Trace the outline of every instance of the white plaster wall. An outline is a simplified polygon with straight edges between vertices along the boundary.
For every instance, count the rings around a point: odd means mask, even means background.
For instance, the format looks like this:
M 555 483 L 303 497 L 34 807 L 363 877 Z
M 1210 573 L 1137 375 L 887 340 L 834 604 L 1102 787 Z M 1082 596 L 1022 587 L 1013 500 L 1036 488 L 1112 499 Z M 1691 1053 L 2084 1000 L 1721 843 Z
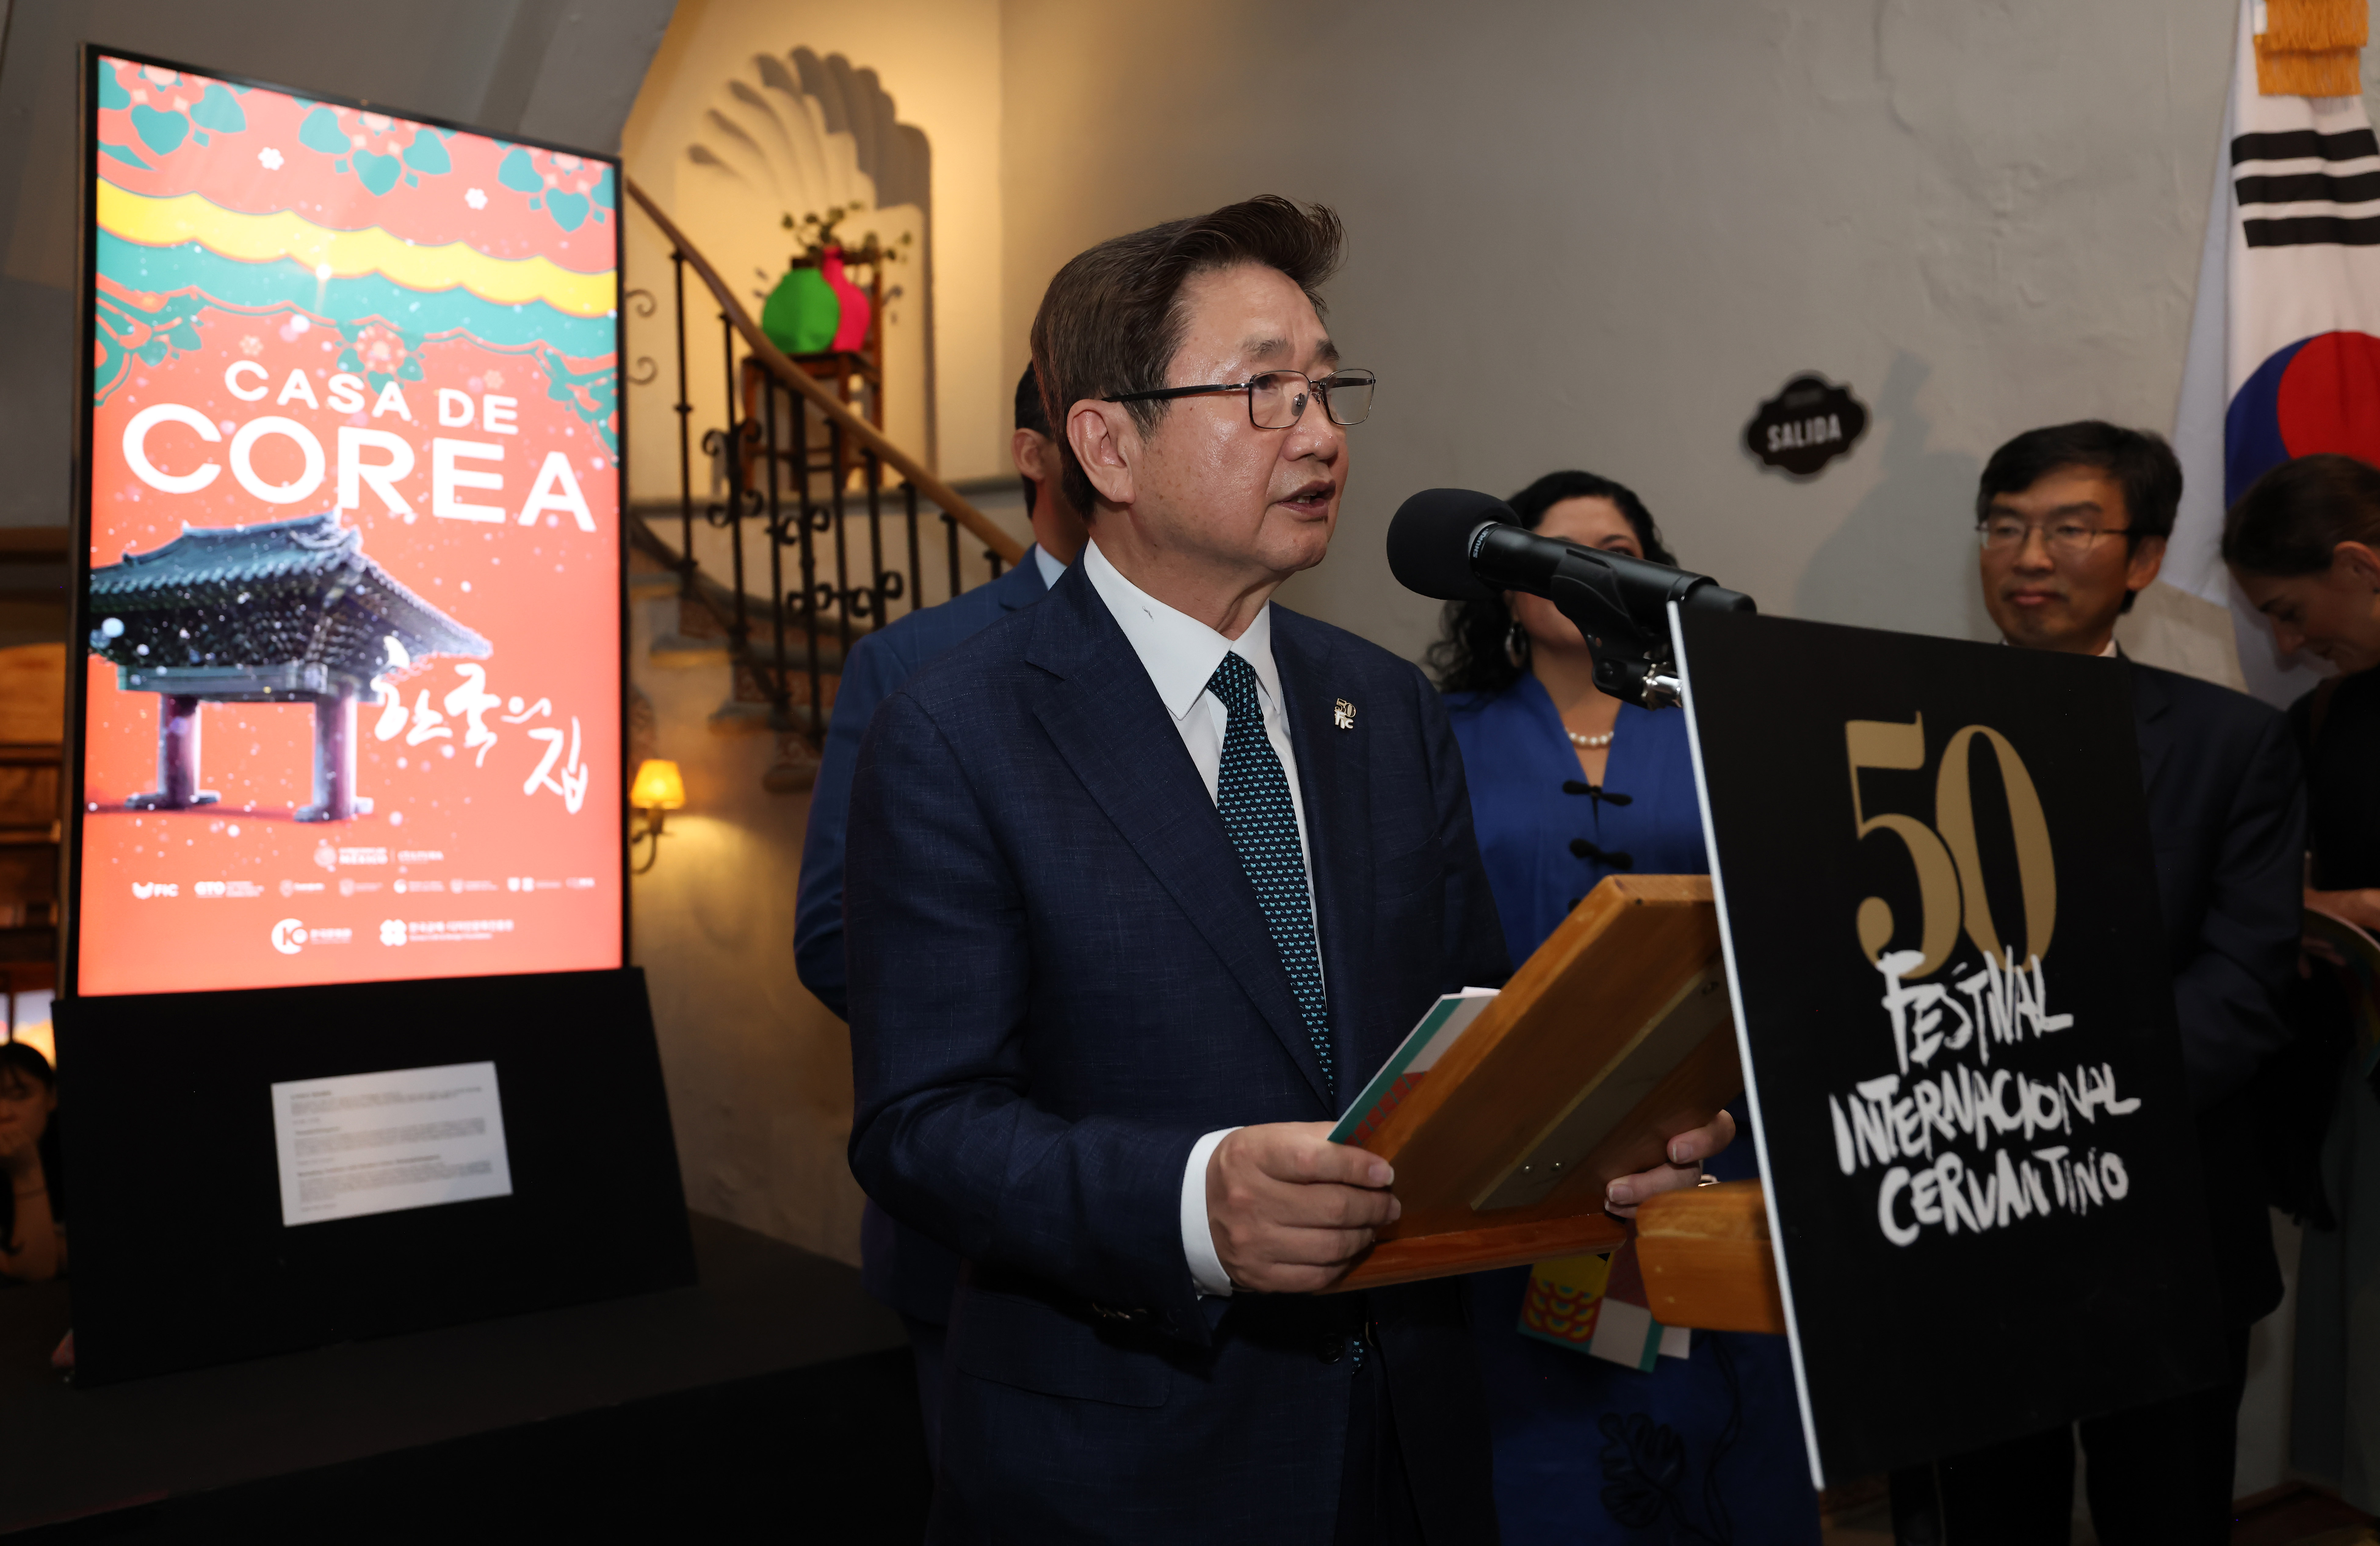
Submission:
M 1548 469 L 1585 465 L 1642 491 L 1685 561 L 1755 595 L 1766 610 L 1917 632 L 1983 637 L 1967 512 L 1989 450 L 2022 428 L 2091 415 L 2169 429 L 2226 85 L 2232 0 L 1676 0 L 1666 6 L 1540 3 L 1085 7 L 1063 0 L 1007 0 L 1005 358 L 1020 368 L 1039 289 L 1065 257 L 1104 236 L 1266 189 L 1331 203 L 1349 223 L 1350 263 L 1330 292 L 1333 328 L 1350 360 L 1382 372 L 1380 405 L 1357 437 L 1356 469 L 1332 558 L 1290 586 L 1287 600 L 1413 655 L 1434 632 L 1435 606 L 1393 586 L 1380 550 L 1386 521 L 1407 492 L 1444 483 L 1510 492 Z M 1807 483 L 1759 468 L 1738 441 L 1757 404 L 1802 368 L 1849 382 L 1876 416 L 1855 453 Z M 2152 652 L 2219 676 L 2231 668 L 2220 620 L 2172 598 Z
M 807 46 L 822 56 L 841 53 L 858 69 L 875 69 L 902 122 L 922 128 L 932 151 L 937 445 L 905 447 L 922 456 L 933 450 L 945 478 L 970 478 L 1004 470 L 1009 423 L 1001 384 L 1001 30 L 998 0 L 873 0 L 863 6 L 812 0 L 682 0 L 627 124 L 622 142 L 630 175 L 668 211 L 677 208 L 676 186 L 686 146 L 700 136 L 699 120 L 720 81 L 747 73 L 752 54 Z M 667 296 L 668 251 L 640 217 L 628 223 L 630 282 Z M 716 375 L 716 323 L 709 308 L 689 308 L 698 354 Z M 914 263 L 895 272 L 894 280 L 917 296 L 925 280 Z M 646 391 L 633 400 L 650 417 L 665 412 L 669 399 Z M 779 211 L 764 210 L 758 217 L 773 223 Z
M 686 788 L 686 810 L 670 816 L 652 870 L 632 880 L 632 960 L 646 972 L 687 1200 L 693 1207 L 856 1265 L 861 1196 L 844 1155 L 852 1119 L 852 1080 L 846 1027 L 798 984 L 792 957 L 795 885 L 809 796 L 768 794 L 759 780 L 776 755 L 773 736 L 719 736 L 705 722 L 731 691 L 726 666 L 656 669 L 648 654 L 656 630 L 674 631 L 674 599 L 631 605 L 631 678 L 654 707 L 653 755 L 680 762 Z

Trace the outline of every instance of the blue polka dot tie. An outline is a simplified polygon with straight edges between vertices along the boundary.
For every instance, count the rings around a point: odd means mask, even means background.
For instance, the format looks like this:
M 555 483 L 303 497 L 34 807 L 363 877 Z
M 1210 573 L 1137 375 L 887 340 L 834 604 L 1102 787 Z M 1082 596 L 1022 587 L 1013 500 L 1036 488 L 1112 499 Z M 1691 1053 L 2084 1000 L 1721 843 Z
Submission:
M 1324 1077 L 1332 1107 L 1336 1109 L 1335 1074 L 1326 998 L 1295 810 L 1286 775 L 1264 728 L 1257 676 L 1248 662 L 1235 652 L 1227 652 L 1207 686 L 1229 711 L 1218 780 L 1218 807 L 1245 872 L 1255 888 L 1259 906 L 1290 982 L 1292 992 Z

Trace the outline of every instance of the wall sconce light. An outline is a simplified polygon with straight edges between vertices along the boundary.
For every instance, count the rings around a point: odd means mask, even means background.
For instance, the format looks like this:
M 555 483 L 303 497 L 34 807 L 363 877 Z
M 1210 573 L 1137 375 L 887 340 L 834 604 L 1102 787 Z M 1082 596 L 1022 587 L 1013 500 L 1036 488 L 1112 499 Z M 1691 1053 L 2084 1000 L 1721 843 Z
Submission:
M 637 843 L 650 841 L 650 852 L 632 873 L 640 875 L 651 870 L 658 857 L 658 839 L 662 834 L 666 811 L 682 808 L 686 803 L 683 780 L 677 763 L 664 759 L 646 759 L 639 765 L 628 799 L 632 807 L 642 814 L 641 827 L 631 834 L 631 853 Z

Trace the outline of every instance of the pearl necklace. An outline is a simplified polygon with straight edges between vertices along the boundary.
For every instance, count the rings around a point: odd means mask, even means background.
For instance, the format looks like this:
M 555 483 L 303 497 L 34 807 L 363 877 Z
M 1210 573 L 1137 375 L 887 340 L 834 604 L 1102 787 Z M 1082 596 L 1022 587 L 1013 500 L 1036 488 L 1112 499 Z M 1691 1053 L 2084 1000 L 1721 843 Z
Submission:
M 1566 730 L 1566 733 L 1572 744 L 1582 749 L 1594 750 L 1608 747 L 1614 739 L 1614 731 L 1607 731 L 1597 735 L 1587 735 Z

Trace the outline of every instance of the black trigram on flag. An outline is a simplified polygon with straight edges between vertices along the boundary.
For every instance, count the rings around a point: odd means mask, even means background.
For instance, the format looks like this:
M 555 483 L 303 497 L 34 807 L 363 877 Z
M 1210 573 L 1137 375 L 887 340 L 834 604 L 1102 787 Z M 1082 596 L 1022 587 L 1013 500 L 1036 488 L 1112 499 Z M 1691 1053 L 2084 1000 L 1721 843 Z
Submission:
M 2299 246 L 2380 246 L 2380 142 L 2372 128 L 2364 127 L 2326 134 L 2311 129 L 2239 134 L 2230 143 L 2235 191 L 2246 246 L 2252 248 Z

